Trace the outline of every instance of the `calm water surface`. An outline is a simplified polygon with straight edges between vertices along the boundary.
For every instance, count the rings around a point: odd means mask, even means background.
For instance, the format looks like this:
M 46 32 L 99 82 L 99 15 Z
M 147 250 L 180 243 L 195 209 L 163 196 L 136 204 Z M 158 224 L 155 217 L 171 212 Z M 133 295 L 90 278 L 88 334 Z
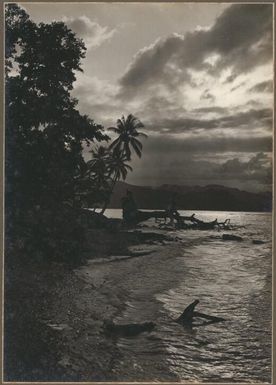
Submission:
M 212 220 L 216 218 L 220 221 L 230 218 L 232 223 L 239 226 L 235 231 L 227 232 L 243 237 L 243 242 L 222 241 L 221 236 L 226 231 L 215 231 L 177 230 L 168 233 L 182 239 L 182 243 L 169 244 L 158 248 L 149 256 L 140 259 L 133 274 L 130 268 L 131 260 L 113 264 L 114 274 L 118 268 L 124 275 L 124 288 L 127 293 L 126 307 L 116 319 L 116 323 L 155 321 L 157 326 L 154 332 L 134 338 L 119 338 L 116 342 L 124 358 L 115 364 L 122 380 L 177 380 L 231 382 L 270 382 L 271 378 L 271 277 L 272 257 L 271 214 L 263 213 L 219 212 L 206 212 L 197 212 L 196 216 L 203 220 Z M 173 321 L 193 299 L 200 299 L 197 309 L 205 313 L 224 317 L 227 321 L 211 325 L 185 329 Z M 107 210 L 107 216 L 120 217 L 121 210 Z M 257 245 L 252 243 L 253 239 L 263 240 L 265 244 Z M 187 210 L 183 215 L 191 215 Z

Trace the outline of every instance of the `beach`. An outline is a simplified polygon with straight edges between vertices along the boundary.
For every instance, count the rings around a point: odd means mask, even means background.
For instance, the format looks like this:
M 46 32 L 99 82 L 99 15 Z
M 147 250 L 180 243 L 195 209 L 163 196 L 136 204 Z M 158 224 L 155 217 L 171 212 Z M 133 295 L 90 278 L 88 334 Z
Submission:
M 39 276 L 40 287 L 45 291 L 36 295 L 40 308 L 36 305 L 36 321 L 43 327 L 45 343 L 49 346 L 50 355 L 38 354 L 36 368 L 31 368 L 27 375 L 49 380 L 86 381 L 166 381 L 269 382 L 271 373 L 271 253 L 270 214 L 242 213 L 222 213 L 218 216 L 225 219 L 227 215 L 239 226 L 233 233 L 243 237 L 243 242 L 223 241 L 223 233 L 216 230 L 201 231 L 191 230 L 162 230 L 154 222 L 148 221 L 140 227 L 122 232 L 106 232 L 102 230 L 90 230 L 91 249 L 86 251 L 86 262 L 72 269 L 55 265 Z M 198 310 L 208 314 L 223 317 L 227 321 L 204 327 L 198 327 L 188 330 L 174 321 L 194 299 L 199 299 Z M 134 337 L 110 337 L 104 333 L 103 323 L 106 319 L 118 324 L 142 323 L 150 320 L 156 324 L 153 332 L 146 332 Z M 215 213 L 199 213 L 203 219 L 214 218 Z M 256 239 L 265 243 L 257 245 L 251 242 Z M 30 286 L 35 287 L 34 281 Z

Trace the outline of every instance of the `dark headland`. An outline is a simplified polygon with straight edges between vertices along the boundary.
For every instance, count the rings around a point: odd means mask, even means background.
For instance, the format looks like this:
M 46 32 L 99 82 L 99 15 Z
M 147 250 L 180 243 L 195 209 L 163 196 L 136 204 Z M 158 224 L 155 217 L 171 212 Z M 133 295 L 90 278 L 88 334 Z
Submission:
M 269 212 L 272 208 L 272 192 L 265 192 L 255 193 L 219 185 L 196 186 L 174 185 L 165 184 L 157 187 L 131 185 L 123 182 L 118 182 L 115 187 L 114 192 L 111 198 L 109 208 L 121 208 L 121 197 L 124 196 L 127 190 L 132 191 L 140 208 L 149 209 L 162 209 L 166 208 L 172 193 L 176 194 L 178 210 L 203 210 L 226 211 L 261 212 Z

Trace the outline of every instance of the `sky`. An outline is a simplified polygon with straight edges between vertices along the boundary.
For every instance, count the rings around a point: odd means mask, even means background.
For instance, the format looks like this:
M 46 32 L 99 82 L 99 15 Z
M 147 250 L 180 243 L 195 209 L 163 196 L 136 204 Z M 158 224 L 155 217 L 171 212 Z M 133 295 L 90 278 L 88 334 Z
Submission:
M 273 81 L 272 4 L 188 3 L 21 3 L 33 20 L 39 22 L 64 21 L 85 43 L 87 48 L 86 57 L 82 63 L 83 73 L 78 73 L 72 94 L 79 100 L 78 109 L 105 127 L 114 126 L 118 118 L 131 113 L 141 120 L 148 138 L 143 140 L 143 154 L 141 160 L 134 155 L 131 164 L 133 172 L 129 174 L 126 181 L 131 184 L 158 186 L 163 184 L 200 185 L 218 184 L 250 191 L 266 191 L 271 189 L 271 182 L 273 106 Z M 91 154 L 85 149 L 85 159 L 90 159 Z

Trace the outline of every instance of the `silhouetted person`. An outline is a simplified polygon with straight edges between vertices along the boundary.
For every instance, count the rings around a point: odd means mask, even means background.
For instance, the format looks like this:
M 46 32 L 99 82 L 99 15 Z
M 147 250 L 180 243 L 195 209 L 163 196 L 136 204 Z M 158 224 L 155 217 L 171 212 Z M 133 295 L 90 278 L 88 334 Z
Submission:
M 174 219 L 178 219 L 180 216 L 176 208 L 176 201 L 175 194 L 173 194 L 171 198 L 170 202 L 167 209 L 167 213 L 170 219 L 170 223 L 169 224 L 173 225 L 174 223 Z
M 123 218 L 127 223 L 133 223 L 136 221 L 138 209 L 137 211 L 137 205 L 134 199 L 133 195 L 131 191 L 127 190 L 126 196 L 122 198 L 122 202 Z

